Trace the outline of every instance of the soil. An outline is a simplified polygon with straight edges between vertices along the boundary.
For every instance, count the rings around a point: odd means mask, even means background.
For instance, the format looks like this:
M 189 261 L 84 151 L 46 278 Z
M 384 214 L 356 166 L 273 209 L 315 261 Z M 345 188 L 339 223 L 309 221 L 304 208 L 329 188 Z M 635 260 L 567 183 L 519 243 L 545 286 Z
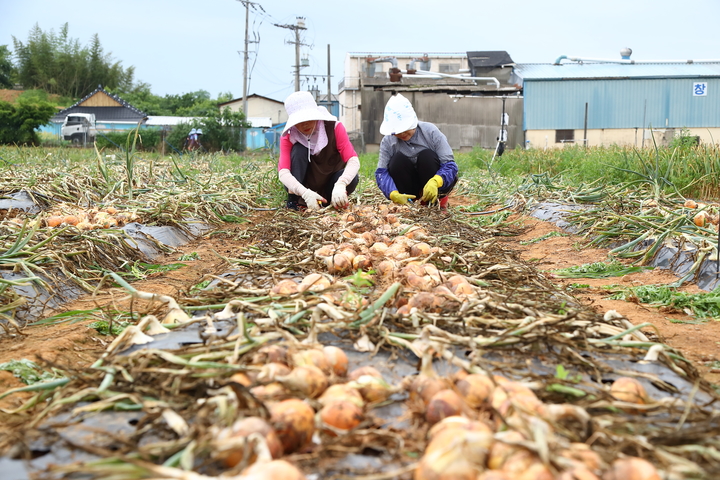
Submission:
M 641 304 L 606 299 L 608 293 L 599 287 L 611 284 L 635 285 L 672 283 L 678 278 L 670 272 L 657 269 L 610 279 L 554 279 L 559 285 L 584 284 L 590 286 L 576 291 L 575 298 L 603 313 L 614 309 L 635 324 L 650 322 L 662 340 L 690 360 L 710 383 L 720 384 L 719 354 L 720 346 L 720 322 L 712 320 L 701 322 L 683 312 L 666 312 Z M 24 329 L 21 336 L 0 335 L 0 363 L 23 359 L 47 361 L 59 368 L 90 365 L 102 354 L 111 339 L 100 335 L 88 325 L 89 321 L 79 323 L 44 326 L 30 326 Z M 507 219 L 508 224 L 517 227 L 517 236 L 501 238 L 508 247 L 518 251 L 522 259 L 547 275 L 555 269 L 607 260 L 607 249 L 580 248 L 581 239 L 565 232 L 564 236 L 554 236 L 529 244 L 521 243 L 538 238 L 552 231 L 562 232 L 556 225 L 527 216 L 514 214 Z M 182 262 L 187 265 L 179 270 L 163 273 L 132 284 L 139 290 L 168 295 L 178 298 L 186 296 L 191 287 L 226 271 L 227 264 L 219 255 L 231 255 L 243 246 L 231 243 L 233 229 L 243 229 L 243 225 L 230 225 L 222 227 L 226 234 L 209 236 L 177 248 L 177 252 L 156 263 L 176 263 L 179 255 L 197 253 L 200 260 Z M 111 305 L 122 300 L 126 293 L 118 289 L 106 288 L 93 295 L 88 295 L 64 306 L 63 310 L 79 310 Z M 0 371 L 0 392 L 25 386 L 9 372 Z M 0 401 L 0 409 L 15 409 L 23 403 L 20 395 L 13 395 Z M 0 433 L 19 421 L 18 416 L 0 413 Z M 700 292 L 696 286 L 684 286 L 686 292 Z M 140 310 L 149 306 L 135 305 Z

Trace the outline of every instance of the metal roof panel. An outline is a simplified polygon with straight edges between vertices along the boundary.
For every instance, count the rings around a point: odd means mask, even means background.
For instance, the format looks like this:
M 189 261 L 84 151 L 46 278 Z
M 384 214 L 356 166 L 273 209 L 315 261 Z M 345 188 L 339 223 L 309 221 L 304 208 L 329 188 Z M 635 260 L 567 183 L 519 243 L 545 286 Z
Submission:
M 539 64 L 516 64 L 514 74 L 521 81 L 545 80 L 590 79 L 652 78 L 674 78 L 687 77 L 691 78 L 708 77 L 720 77 L 720 63 L 675 63 L 629 64 L 587 63 Z

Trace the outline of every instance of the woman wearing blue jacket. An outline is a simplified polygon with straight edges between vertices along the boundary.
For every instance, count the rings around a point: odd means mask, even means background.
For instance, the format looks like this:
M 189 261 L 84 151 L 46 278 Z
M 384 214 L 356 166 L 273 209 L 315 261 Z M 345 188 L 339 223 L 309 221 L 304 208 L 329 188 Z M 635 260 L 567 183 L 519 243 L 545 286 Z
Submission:
M 383 121 L 380 127 L 380 133 L 386 136 L 381 140 L 378 164 L 375 174 L 377 184 L 385 196 L 395 203 L 403 205 L 419 197 L 422 205 L 439 203 L 441 208 L 446 208 L 448 203 L 448 195 L 457 182 L 458 168 L 446 136 L 432 123 L 418 121 L 417 116 L 409 100 L 400 94 L 394 94 L 386 104 Z

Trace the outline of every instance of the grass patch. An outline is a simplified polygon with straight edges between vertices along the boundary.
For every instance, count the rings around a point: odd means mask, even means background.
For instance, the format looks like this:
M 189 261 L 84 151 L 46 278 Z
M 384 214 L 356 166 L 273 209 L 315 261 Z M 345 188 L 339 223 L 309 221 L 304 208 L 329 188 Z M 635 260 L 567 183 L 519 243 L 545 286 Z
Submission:
M 621 276 L 646 270 L 652 269 L 652 267 L 628 266 L 616 261 L 609 262 L 598 262 L 554 270 L 551 273 L 560 278 L 604 278 Z
M 678 291 L 677 288 L 665 285 L 644 285 L 624 288 L 610 296 L 611 299 L 637 301 L 656 306 L 666 306 L 696 317 L 700 319 L 713 319 L 720 318 L 720 289 L 716 289 L 712 292 L 691 294 Z

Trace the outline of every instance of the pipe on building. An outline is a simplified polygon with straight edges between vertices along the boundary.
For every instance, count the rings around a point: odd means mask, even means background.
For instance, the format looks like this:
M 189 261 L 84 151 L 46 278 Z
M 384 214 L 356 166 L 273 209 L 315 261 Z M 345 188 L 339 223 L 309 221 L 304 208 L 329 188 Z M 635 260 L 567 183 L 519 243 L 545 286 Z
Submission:
M 565 55 L 561 55 L 555 60 L 554 65 L 561 65 L 562 60 L 577 62 L 615 63 L 620 64 L 646 64 L 669 63 L 686 63 L 690 64 L 697 63 L 720 63 L 720 59 L 707 59 L 695 60 L 691 59 L 675 60 L 641 60 L 619 59 L 605 59 L 581 57 L 569 57 Z
M 397 63 L 398 65 L 397 59 L 394 57 L 390 57 L 376 58 L 368 57 L 367 60 L 368 63 L 390 62 L 393 68 L 397 68 Z
M 433 72 L 420 70 L 416 70 L 417 74 L 423 75 L 426 77 L 419 77 L 422 78 L 450 78 L 466 80 L 472 80 L 487 81 L 491 82 L 495 84 L 497 88 L 500 88 L 500 84 L 499 80 L 495 77 L 477 77 L 457 75 L 440 73 L 441 72 Z M 411 77 L 415 77 L 414 73 Z

